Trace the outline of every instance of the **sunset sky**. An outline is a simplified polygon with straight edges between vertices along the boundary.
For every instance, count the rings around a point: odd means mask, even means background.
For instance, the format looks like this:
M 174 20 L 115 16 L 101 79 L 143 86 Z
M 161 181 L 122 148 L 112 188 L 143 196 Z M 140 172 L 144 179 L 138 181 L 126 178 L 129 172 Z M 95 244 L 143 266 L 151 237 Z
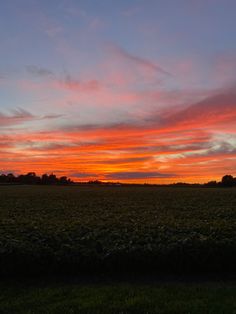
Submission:
M 34 171 L 38 174 L 53 172 L 59 176 L 65 175 L 77 181 L 96 179 L 110 181 L 159 183 L 180 182 L 206 182 L 210 180 L 218 180 L 225 174 L 236 174 L 236 0 L 230 0 L 22 0 L 1 1 L 0 18 L 0 173 L 12 172 L 16 174 Z

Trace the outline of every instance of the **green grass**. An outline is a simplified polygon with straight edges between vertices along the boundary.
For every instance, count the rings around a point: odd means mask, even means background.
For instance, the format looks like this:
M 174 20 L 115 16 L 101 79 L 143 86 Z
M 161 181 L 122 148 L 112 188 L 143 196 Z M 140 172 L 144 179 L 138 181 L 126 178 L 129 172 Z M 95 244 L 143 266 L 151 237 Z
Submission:
M 232 314 L 236 313 L 236 283 L 191 283 L 141 284 L 119 283 L 113 284 L 105 283 L 95 284 L 51 283 L 36 285 L 17 284 L 13 284 L 1 285 L 0 308 L 0 313 L 8 314 L 12 313 L 33 314 L 59 313 L 64 314 L 68 313 L 91 314 L 123 314 L 127 313 L 174 314 Z
M 0 186 L 0 274 L 25 273 L 75 273 L 81 271 L 127 271 L 135 269 L 143 271 L 179 271 L 184 272 L 199 271 L 236 271 L 236 189 L 210 188 L 105 187 L 85 187 L 71 186 L 67 187 L 51 186 Z

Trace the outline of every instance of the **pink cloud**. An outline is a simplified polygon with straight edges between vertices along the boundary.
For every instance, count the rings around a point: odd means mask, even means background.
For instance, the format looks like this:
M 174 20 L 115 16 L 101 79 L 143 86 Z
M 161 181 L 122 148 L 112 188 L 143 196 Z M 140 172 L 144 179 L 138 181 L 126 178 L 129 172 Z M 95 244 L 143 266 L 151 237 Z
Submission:
M 94 79 L 86 81 L 74 79 L 69 75 L 68 75 L 62 80 L 55 81 L 54 86 L 63 88 L 74 91 L 84 91 L 82 92 L 96 91 L 100 89 L 101 87 L 101 83 L 97 80 Z

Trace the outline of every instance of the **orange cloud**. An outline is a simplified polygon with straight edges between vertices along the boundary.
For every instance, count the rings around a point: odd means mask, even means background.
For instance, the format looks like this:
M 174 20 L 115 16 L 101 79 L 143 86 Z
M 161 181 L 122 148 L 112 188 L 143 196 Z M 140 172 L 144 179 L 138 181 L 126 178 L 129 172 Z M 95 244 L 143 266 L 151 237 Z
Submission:
M 49 86 L 59 90 L 67 90 L 72 100 L 80 99 L 78 107 L 81 108 L 81 117 L 91 110 L 93 121 L 80 119 L 78 114 L 68 113 L 66 119 L 59 113 L 39 115 L 31 113 L 23 109 L 16 109 L 7 114 L 0 114 L 0 127 L 4 131 L 0 137 L 1 161 L 2 169 L 13 169 L 18 173 L 23 172 L 34 171 L 40 174 L 44 172 L 53 172 L 85 180 L 94 178 L 106 180 L 118 180 L 134 182 L 174 182 L 178 181 L 201 182 L 213 179 L 218 179 L 236 165 L 236 144 L 235 133 L 236 111 L 236 94 L 233 89 L 222 90 L 212 93 L 200 101 L 194 102 L 184 106 L 179 102 L 174 102 L 175 92 L 153 91 L 119 91 L 109 87 L 103 81 L 89 80 L 77 80 L 68 75 L 64 80 L 52 79 L 48 81 Z M 45 69 L 33 68 L 34 75 L 48 76 Z M 90 92 L 94 93 L 90 100 L 95 102 L 90 106 L 86 101 Z M 119 112 L 122 103 L 124 107 L 124 111 L 119 122 Z M 172 102 L 176 104 L 165 109 L 163 104 Z M 154 107 L 153 103 L 163 101 L 161 106 Z M 54 118 L 58 123 L 52 124 L 46 122 Z M 37 121 L 42 123 L 36 128 L 32 125 Z M 131 62 L 142 62 L 136 59 Z M 226 166 L 222 160 L 228 161 Z M 110 110 L 114 109 L 114 116 Z M 147 100 L 151 100 L 151 106 Z

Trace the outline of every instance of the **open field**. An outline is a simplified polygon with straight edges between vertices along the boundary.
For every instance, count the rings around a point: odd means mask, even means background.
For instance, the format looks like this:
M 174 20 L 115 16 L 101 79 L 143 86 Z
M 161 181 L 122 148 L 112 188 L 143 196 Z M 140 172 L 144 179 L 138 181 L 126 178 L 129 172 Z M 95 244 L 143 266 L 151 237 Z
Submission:
M 13 314 L 17 313 L 21 314 L 65 314 L 74 313 L 87 314 L 91 313 L 96 314 L 124 314 L 128 313 L 159 314 L 236 314 L 236 283 L 187 283 L 150 284 L 138 283 L 134 284 L 126 283 L 100 283 L 80 284 L 61 282 L 58 283 L 42 282 L 36 285 L 19 283 L 0 285 L 1 292 L 0 301 L 0 314 Z
M 0 186 L 0 274 L 17 274 L 58 273 L 73 274 L 81 271 L 98 272 L 130 271 L 149 272 L 189 272 L 202 271 L 213 272 L 236 271 L 236 189 L 212 188 L 104 187 L 84 187 L 72 186 L 66 187 L 54 186 Z

